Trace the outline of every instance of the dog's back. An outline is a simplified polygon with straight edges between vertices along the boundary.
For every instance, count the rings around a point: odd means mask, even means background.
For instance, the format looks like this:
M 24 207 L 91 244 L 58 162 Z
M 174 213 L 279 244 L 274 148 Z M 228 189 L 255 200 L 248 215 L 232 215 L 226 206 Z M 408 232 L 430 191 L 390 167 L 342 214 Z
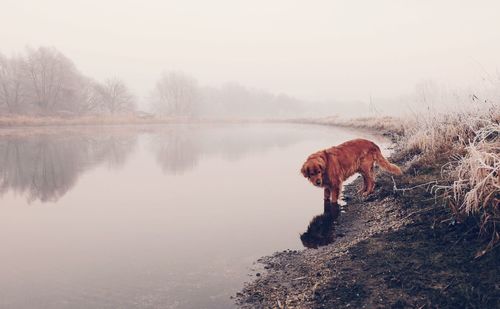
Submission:
M 363 162 L 370 161 L 376 162 L 381 168 L 393 174 L 400 175 L 402 174 L 400 168 L 395 165 L 390 163 L 382 154 L 379 147 L 371 141 L 364 139 L 355 139 L 343 143 L 337 146 L 331 147 L 328 151 L 333 154 L 337 154 L 341 167 L 348 172 L 346 178 L 359 171 Z
M 359 172 L 361 165 L 364 161 L 369 160 L 374 161 L 377 153 L 380 153 L 379 147 L 374 143 L 368 140 L 362 139 L 354 139 L 333 147 L 332 147 L 326 151 L 335 156 L 339 168 L 336 172 L 340 175 L 342 181 L 353 175 L 355 173 Z

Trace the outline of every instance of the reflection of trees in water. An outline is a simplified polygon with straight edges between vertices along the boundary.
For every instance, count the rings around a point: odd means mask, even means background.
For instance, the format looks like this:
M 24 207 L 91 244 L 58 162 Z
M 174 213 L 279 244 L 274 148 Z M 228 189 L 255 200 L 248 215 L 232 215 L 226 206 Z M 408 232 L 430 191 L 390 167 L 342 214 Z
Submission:
M 295 143 L 306 138 L 303 132 L 292 130 L 287 126 L 240 125 L 206 126 L 171 126 L 155 134 L 152 141 L 155 154 L 158 162 L 162 169 L 166 173 L 180 174 L 194 168 L 201 157 L 210 156 L 218 156 L 228 160 L 236 160 L 250 154 L 287 146 Z
M 118 166 L 124 163 L 128 155 L 135 144 L 136 137 L 132 135 L 122 136 L 104 135 L 88 136 L 79 134 L 59 135 L 41 135 L 11 137 L 0 139 L 0 193 L 2 194 L 10 190 L 22 194 L 26 194 L 28 201 L 39 200 L 43 202 L 57 200 L 72 188 L 81 173 L 100 163 L 106 162 L 112 166 Z
M 165 173 L 180 174 L 195 167 L 197 163 L 200 154 L 199 145 L 199 139 L 198 132 L 189 128 L 183 127 L 173 127 L 162 131 L 153 137 L 153 150 L 156 155 L 157 161 Z
M 77 149 L 70 140 L 50 141 L 50 137 L 44 136 L 34 138 L 12 139 L 0 141 L 0 164 L 1 168 L 0 183 L 1 192 L 3 193 L 11 189 L 18 192 L 27 193 L 29 200 L 39 199 L 44 201 L 57 199 L 69 189 L 74 183 L 76 179 L 76 169 L 81 167 L 78 163 L 82 161 L 83 152 L 76 152 L 72 149 Z
M 259 153 L 271 150 L 275 148 L 282 148 L 298 142 L 304 139 L 303 132 L 294 130 L 290 127 L 281 125 L 236 125 L 225 127 L 215 127 L 202 131 L 200 141 L 204 154 L 219 156 L 228 160 L 236 160 L 255 153 Z
M 103 135 L 89 139 L 89 145 L 88 149 L 89 153 L 88 157 L 91 159 L 91 165 L 93 164 L 106 163 L 108 166 L 116 168 L 122 167 L 131 153 L 131 150 L 135 147 L 137 140 L 137 135 L 134 133 L 124 135 L 117 135 L 115 134 Z

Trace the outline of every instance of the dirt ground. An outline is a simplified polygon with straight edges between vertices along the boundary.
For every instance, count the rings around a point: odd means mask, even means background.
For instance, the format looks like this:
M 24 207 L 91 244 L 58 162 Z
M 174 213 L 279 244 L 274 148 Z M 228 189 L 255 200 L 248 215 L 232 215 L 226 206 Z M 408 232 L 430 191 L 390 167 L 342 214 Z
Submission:
M 296 251 L 285 251 L 261 258 L 258 262 L 264 265 L 266 272 L 253 274 L 254 278 L 235 297 L 237 305 L 242 308 L 500 308 L 500 280 L 499 265 L 500 251 L 498 247 L 476 259 L 476 254 L 486 247 L 489 239 L 478 236 L 478 227 L 473 217 L 462 223 L 453 220 L 446 205 L 432 193 L 430 181 L 439 180 L 440 166 L 436 163 L 434 168 L 424 168 L 407 167 L 405 175 L 393 178 L 383 172 L 378 175 L 376 192 L 364 201 L 356 192 L 360 183 L 359 179 L 343 190 L 348 202 L 345 211 L 333 224 L 328 214 L 314 217 L 308 231 L 302 238 L 304 244 L 313 248 Z

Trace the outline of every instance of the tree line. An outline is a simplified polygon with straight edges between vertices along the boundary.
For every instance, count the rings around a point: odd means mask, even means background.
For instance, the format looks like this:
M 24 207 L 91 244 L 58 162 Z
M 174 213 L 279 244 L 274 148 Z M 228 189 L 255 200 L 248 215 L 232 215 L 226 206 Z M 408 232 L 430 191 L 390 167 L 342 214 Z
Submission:
M 262 90 L 251 89 L 234 82 L 228 83 L 218 87 L 201 86 L 194 77 L 181 72 L 169 72 L 162 75 L 156 84 L 150 98 L 154 112 L 159 115 L 166 116 L 194 116 L 217 117 L 275 117 L 296 115 L 303 110 L 304 106 L 303 102 L 290 96 L 283 94 L 278 95 Z
M 0 109 L 1 113 L 28 115 L 60 115 L 113 114 L 134 111 L 135 107 L 135 99 L 123 81 L 117 78 L 111 78 L 101 83 L 83 75 L 76 67 L 73 62 L 56 49 L 47 47 L 28 48 L 20 55 L 9 57 L 0 54 Z
M 130 114 L 136 111 L 137 98 L 120 78 L 112 78 L 99 82 L 82 74 L 71 60 L 53 47 L 40 47 L 38 48 L 26 48 L 21 54 L 9 57 L 0 53 L 0 114 L 42 116 L 69 116 Z M 250 89 L 236 83 L 229 83 L 219 87 L 201 86 L 193 76 L 180 72 L 165 72 L 160 76 L 148 98 L 152 110 L 157 116 L 190 117 L 196 116 L 229 117 L 254 117 L 289 116 L 297 113 L 301 108 L 301 101 L 286 95 L 277 95 L 261 90 Z

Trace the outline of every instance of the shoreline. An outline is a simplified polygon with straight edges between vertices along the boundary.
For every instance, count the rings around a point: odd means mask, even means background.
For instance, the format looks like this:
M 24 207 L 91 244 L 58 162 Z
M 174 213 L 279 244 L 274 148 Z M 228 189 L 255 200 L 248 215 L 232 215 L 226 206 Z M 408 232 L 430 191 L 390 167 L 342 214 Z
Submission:
M 210 117 L 206 118 L 202 117 L 160 117 L 150 116 L 144 117 L 124 114 L 126 115 L 108 116 L 104 115 L 80 116 L 34 116 L 12 115 L 0 115 L 0 128 L 20 127 L 58 126 L 89 125 L 87 126 L 126 124 L 127 125 L 144 124 L 160 124 L 183 123 L 229 123 L 268 122 L 325 125 L 361 129 L 365 129 L 389 132 L 401 132 L 402 128 L 401 123 L 396 117 L 367 117 L 350 119 L 350 118 L 345 119 L 337 116 L 332 116 L 321 118 L 272 118 L 268 117 L 246 118 Z
M 412 158 L 405 156 L 402 151 L 395 151 L 390 160 L 406 170 L 402 176 L 394 176 L 384 173 L 377 172 L 377 184 L 374 194 L 363 200 L 356 192 L 362 182 L 360 177 L 343 189 L 347 200 L 347 209 L 334 224 L 332 229 L 325 236 L 325 229 L 313 229 L 317 237 L 329 237 L 333 242 L 317 249 L 287 250 L 260 258 L 257 262 L 264 266 L 265 272 L 253 275 L 251 280 L 234 297 L 236 305 L 241 308 L 458 308 L 491 308 L 500 307 L 500 289 L 496 281 L 500 276 L 500 247 L 495 247 L 485 255 L 483 251 L 489 240 L 478 237 L 479 229 L 475 216 L 469 216 L 462 222 L 455 221 L 443 200 L 431 188 L 433 184 L 442 185 L 446 181 L 441 176 L 441 168 L 447 158 L 419 170 L 412 167 Z M 391 137 L 394 142 L 399 133 L 395 133 Z
M 146 118 L 124 115 L 126 116 L 93 116 L 71 117 L 39 117 L 17 116 L 12 117 L 0 116 L 0 130 L 3 129 L 15 128 L 19 129 L 26 128 L 53 127 L 89 126 L 101 126 L 128 125 L 132 126 L 137 125 L 150 125 L 204 123 L 237 123 L 260 122 L 265 122 L 268 120 L 253 119 L 204 118 L 188 117 L 150 117 Z
M 380 126 L 377 118 L 365 118 L 352 120 L 350 124 L 330 120 L 339 118 L 338 117 L 299 119 L 257 119 L 245 118 L 240 119 L 226 118 L 190 118 L 186 117 L 182 118 L 178 117 L 168 118 L 154 118 L 144 119 L 137 117 L 133 118 L 129 117 L 84 117 L 72 118 L 50 117 L 41 117 L 37 118 L 29 117 L 4 117 L 0 116 L 0 136 L 6 136 L 14 134 L 30 134 L 35 133 L 48 134 L 64 132 L 75 132 L 101 130 L 132 130 L 147 131 L 152 130 L 156 127 L 171 125 L 192 125 L 243 124 L 293 124 L 306 125 L 329 126 L 336 127 L 342 129 L 350 129 L 370 133 L 393 142 L 395 142 L 400 134 L 393 130 L 394 126 Z M 362 122 L 367 119 L 371 119 L 369 123 Z M 393 123 L 396 118 L 386 117 L 392 119 Z

